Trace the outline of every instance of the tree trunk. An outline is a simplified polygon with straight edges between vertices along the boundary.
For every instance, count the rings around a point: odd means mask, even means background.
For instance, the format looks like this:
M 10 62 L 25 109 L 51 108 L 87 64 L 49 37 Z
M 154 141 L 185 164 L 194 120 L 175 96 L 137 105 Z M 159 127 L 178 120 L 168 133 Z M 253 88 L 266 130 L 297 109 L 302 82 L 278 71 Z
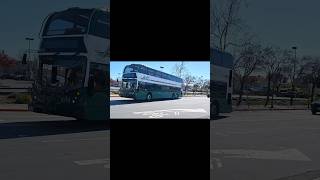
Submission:
M 240 87 L 239 94 L 239 98 L 237 103 L 237 107 L 238 106 L 241 104 L 242 100 L 244 85 L 244 79 L 243 77 L 240 81 Z
M 267 78 L 268 81 L 267 86 L 267 94 L 266 101 L 264 106 L 266 107 L 268 105 L 270 97 L 270 89 L 271 81 L 271 77 L 270 73 L 268 73 Z
M 270 108 L 274 108 L 274 88 L 275 90 L 274 86 L 272 89 L 272 93 L 271 106 Z

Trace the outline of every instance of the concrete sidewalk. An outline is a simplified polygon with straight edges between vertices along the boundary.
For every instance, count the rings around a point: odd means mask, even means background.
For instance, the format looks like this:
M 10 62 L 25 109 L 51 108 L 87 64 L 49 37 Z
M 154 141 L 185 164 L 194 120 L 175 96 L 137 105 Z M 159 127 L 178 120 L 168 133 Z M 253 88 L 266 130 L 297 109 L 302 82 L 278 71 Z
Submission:
M 0 104 L 0 111 L 28 111 L 28 104 Z

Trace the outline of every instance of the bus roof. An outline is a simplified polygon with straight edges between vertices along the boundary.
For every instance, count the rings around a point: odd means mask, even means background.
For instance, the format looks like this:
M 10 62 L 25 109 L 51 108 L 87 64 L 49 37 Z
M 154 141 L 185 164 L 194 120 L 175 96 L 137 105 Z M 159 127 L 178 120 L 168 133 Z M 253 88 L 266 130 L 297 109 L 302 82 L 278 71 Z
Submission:
M 162 74 L 166 74 L 166 75 L 174 77 L 178 79 L 182 82 L 183 82 L 183 79 L 181 78 L 167 73 L 154 69 L 141 64 L 129 64 L 131 65 L 127 65 L 126 67 L 134 66 L 138 67 L 137 66 L 143 67 L 147 69 L 151 69 Z

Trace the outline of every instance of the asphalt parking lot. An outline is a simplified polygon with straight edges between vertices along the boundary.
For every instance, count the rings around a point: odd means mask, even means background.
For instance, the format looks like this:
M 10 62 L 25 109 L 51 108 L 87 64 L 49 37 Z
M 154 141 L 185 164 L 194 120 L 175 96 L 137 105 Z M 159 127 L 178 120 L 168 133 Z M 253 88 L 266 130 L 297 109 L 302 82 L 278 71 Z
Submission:
M 250 180 L 272 180 L 276 179 L 287 180 L 311 180 L 320 179 L 320 115 L 311 115 L 311 111 L 299 110 L 293 111 L 255 111 L 234 112 L 222 115 L 218 120 L 211 121 L 210 139 L 211 167 L 211 179 L 218 180 L 237 180 L 241 179 Z
M 183 97 L 179 99 L 171 100 L 163 100 L 148 102 L 138 102 L 128 98 L 116 97 L 110 97 L 110 118 L 113 119 L 121 118 L 126 119 L 133 119 L 137 118 L 140 119 L 151 118 L 182 119 L 189 118 L 193 119 L 197 118 L 204 119 L 210 119 L 210 99 L 205 96 L 201 96 L 199 97 Z
M 105 122 L 80 122 L 70 118 L 58 116 L 52 116 L 29 112 L 0 112 L 0 179 L 8 179 L 13 180 L 17 179 L 48 180 L 66 179 L 89 180 L 87 179 L 104 180 L 109 179 L 109 170 L 110 166 L 109 157 L 109 128 Z

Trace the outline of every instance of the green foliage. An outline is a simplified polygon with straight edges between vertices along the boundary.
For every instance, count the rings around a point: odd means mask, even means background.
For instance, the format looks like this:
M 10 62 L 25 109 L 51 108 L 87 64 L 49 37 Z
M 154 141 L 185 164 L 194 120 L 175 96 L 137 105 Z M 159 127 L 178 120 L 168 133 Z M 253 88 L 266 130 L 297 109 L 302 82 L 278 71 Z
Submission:
M 15 103 L 18 104 L 27 104 L 31 102 L 31 96 L 30 94 L 18 93 L 20 94 L 16 94 L 15 97 Z

